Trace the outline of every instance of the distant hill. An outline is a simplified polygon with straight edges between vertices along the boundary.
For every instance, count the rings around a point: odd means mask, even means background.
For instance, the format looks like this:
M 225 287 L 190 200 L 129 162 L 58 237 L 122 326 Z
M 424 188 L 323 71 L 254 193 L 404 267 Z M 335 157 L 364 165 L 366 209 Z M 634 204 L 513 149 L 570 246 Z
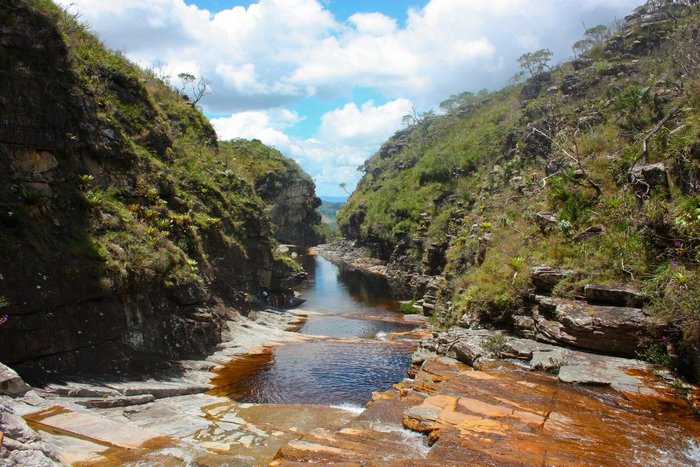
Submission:
M 322 216 L 322 222 L 336 229 L 337 225 L 336 216 L 338 211 L 346 202 L 346 198 L 342 197 L 322 197 L 321 200 L 322 202 L 319 210 Z

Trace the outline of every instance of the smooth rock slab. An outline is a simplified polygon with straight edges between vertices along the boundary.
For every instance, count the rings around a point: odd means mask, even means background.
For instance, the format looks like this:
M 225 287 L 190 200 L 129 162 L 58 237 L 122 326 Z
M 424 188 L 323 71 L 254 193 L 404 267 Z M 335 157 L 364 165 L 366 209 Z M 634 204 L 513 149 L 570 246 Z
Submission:
M 103 397 L 118 396 L 122 394 L 115 389 L 104 387 L 80 383 L 69 383 L 64 385 L 55 384 L 51 384 L 45 387 L 45 389 L 56 394 L 71 397 Z
M 90 413 L 75 412 L 62 406 L 53 406 L 42 411 L 24 415 L 24 419 L 38 426 L 54 430 L 101 444 L 116 447 L 130 449 L 138 449 L 161 437 L 154 433 L 127 422 L 119 422 Z
M 580 384 L 598 386 L 611 386 L 616 389 L 623 391 L 652 394 L 651 390 L 645 387 L 639 377 L 634 375 L 639 369 L 632 366 L 615 366 L 609 363 L 607 365 L 603 363 L 598 365 L 594 364 L 580 364 L 566 365 L 561 367 L 558 374 L 559 380 L 566 383 Z
M 145 395 L 127 396 L 121 396 L 95 399 L 79 400 L 75 401 L 76 404 L 86 407 L 95 408 L 108 408 L 132 406 L 137 405 L 141 405 L 152 402 L 156 399 L 152 394 L 143 394 Z
M 163 381 L 165 382 L 149 382 L 111 383 L 106 386 L 115 390 L 126 396 L 131 396 L 149 394 L 153 395 L 157 399 L 168 397 L 172 397 L 202 393 L 210 390 L 212 386 L 205 384 L 193 384 Z

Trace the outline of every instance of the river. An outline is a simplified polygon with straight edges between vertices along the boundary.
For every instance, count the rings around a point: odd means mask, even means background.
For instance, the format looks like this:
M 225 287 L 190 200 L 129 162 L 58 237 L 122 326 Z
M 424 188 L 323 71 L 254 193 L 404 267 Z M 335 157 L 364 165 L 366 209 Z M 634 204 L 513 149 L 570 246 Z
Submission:
M 300 296 L 306 300 L 297 310 L 308 313 L 308 319 L 298 332 L 315 338 L 307 341 L 272 347 L 267 352 L 237 363 L 241 371 L 230 375 L 226 380 L 214 379 L 215 384 L 233 399 L 240 402 L 263 403 L 296 403 L 347 404 L 363 405 L 371 396 L 371 392 L 386 390 L 405 377 L 415 345 L 415 339 L 404 334 L 417 328 L 416 321 L 406 317 L 399 311 L 399 303 L 389 298 L 388 285 L 382 277 L 369 275 L 335 264 L 317 255 L 302 255 L 299 259 L 310 276 L 297 290 Z
M 220 362 L 211 381 L 216 388 L 208 393 L 160 398 L 146 404 L 87 412 L 64 398 L 62 404 L 30 409 L 28 417 L 56 447 L 66 461 L 75 465 L 243 466 L 296 465 L 300 462 L 399 465 L 583 465 L 700 465 L 700 425 L 696 411 L 700 392 L 695 386 L 669 385 L 652 372 L 626 371 L 622 377 L 629 384 L 639 379 L 643 384 L 620 389 L 563 383 L 554 375 L 529 369 L 520 361 L 491 361 L 478 372 L 454 359 L 428 358 L 412 379 L 404 379 L 417 338 L 420 320 L 400 314 L 384 280 L 335 265 L 320 257 L 310 255 L 299 258 L 311 276 L 297 291 L 306 301 L 298 310 L 309 317 L 296 334 L 268 328 L 252 319 L 242 321 L 241 332 L 254 328 L 270 339 L 269 344 Z M 296 311 L 284 310 L 273 314 L 285 316 Z

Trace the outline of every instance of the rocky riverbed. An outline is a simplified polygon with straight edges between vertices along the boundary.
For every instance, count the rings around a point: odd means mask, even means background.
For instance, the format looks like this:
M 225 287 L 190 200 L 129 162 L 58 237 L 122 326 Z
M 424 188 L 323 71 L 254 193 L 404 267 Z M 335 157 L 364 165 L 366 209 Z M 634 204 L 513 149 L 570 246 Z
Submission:
M 212 394 L 214 386 L 210 381 L 217 370 L 232 360 L 264 352 L 265 346 L 297 341 L 306 338 L 294 332 L 307 317 L 304 313 L 263 310 L 227 322 L 227 339 L 213 355 L 202 361 L 179 361 L 180 373 L 136 380 L 114 379 L 77 379 L 48 383 L 38 387 L 29 387 L 9 368 L 3 367 L 0 424 L 0 431 L 5 433 L 4 446 L 0 453 L 0 465 L 118 464 L 139 460 L 162 465 L 183 465 L 200 458 L 212 465 L 228 462 L 252 465 L 260 465 L 260 455 L 271 460 L 279 444 L 289 437 L 296 437 L 310 427 L 341 422 L 352 416 L 352 412 L 324 407 L 257 408 L 248 404 L 237 404 L 228 398 Z M 272 411 L 282 421 L 286 409 L 288 418 L 299 420 L 295 425 L 276 422 L 267 415 Z
M 700 462 L 700 391 L 669 372 L 625 355 L 631 350 L 619 331 L 624 324 L 613 318 L 621 311 L 645 319 L 640 307 L 645 299 L 625 291 L 589 287 L 589 301 L 556 302 L 541 285 L 530 310 L 525 312 L 518 335 L 484 328 L 467 320 L 443 332 L 415 331 L 393 332 L 379 340 L 293 332 L 306 320 L 314 321 L 314 311 L 259 311 L 228 321 L 226 340 L 212 356 L 202 361 L 181 361 L 178 375 L 144 380 L 71 380 L 31 388 L 9 370 L 3 372 L 0 430 L 5 432 L 5 447 L 0 453 L 0 465 L 106 465 L 147 463 L 161 465 L 296 465 L 307 462 L 348 465 L 692 465 Z M 375 392 L 365 406 L 306 403 L 242 403 L 234 401 L 240 382 L 270 366 L 276 349 L 321 343 L 330 346 L 400 343 L 421 337 L 406 377 L 388 390 Z M 597 346 L 606 339 L 620 342 L 615 355 L 603 355 Z M 532 277 L 550 284 L 560 272 L 548 270 Z M 592 325 L 598 337 L 595 341 L 580 339 Z M 334 326 L 340 315 L 332 313 L 319 322 Z M 353 318 L 370 321 L 384 318 L 360 315 Z M 324 329 L 320 323 L 310 329 Z

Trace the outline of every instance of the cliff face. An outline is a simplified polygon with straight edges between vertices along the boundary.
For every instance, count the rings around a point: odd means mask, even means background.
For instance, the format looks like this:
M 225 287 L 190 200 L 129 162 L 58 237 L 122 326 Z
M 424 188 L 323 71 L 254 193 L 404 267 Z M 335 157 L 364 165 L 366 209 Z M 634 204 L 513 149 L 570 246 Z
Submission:
M 638 355 L 653 360 L 675 360 L 679 347 L 689 363 L 698 357 L 700 294 L 698 263 L 700 224 L 700 196 L 696 184 L 698 167 L 697 150 L 700 137 L 700 57 L 697 46 L 699 7 L 683 2 L 649 2 L 628 16 L 624 24 L 607 39 L 590 40 L 590 49 L 575 60 L 494 93 L 462 93 L 442 103 L 443 115 L 426 114 L 388 140 L 366 164 L 364 177 L 338 217 L 342 234 L 386 263 L 388 275 L 401 278 L 408 290 L 398 290 L 445 326 L 460 323 L 467 327 L 487 324 L 517 332 L 538 318 L 532 311 L 537 267 L 547 266 L 562 273 L 552 293 L 556 299 L 581 301 L 587 285 L 605 285 L 645 292 L 650 296 L 642 310 L 655 330 Z
M 221 151 L 227 157 L 232 168 L 239 173 L 254 186 L 257 193 L 268 205 L 275 238 L 281 243 L 301 245 L 316 245 L 324 241 L 323 235 L 318 232 L 321 222 L 321 216 L 317 209 L 322 201 L 315 195 L 315 185 L 311 177 L 302 170 L 297 163 L 283 156 L 277 150 L 267 147 L 259 141 L 235 140 L 221 143 Z
M 272 198 L 268 199 L 272 206 L 270 210 L 271 220 L 276 227 L 275 235 L 279 242 L 302 245 L 316 245 L 324 240 L 315 229 L 320 223 L 321 217 L 317 210 L 320 205 L 320 199 L 315 196 L 315 188 L 312 182 L 305 180 L 298 180 L 282 187 Z
M 8 321 L 0 325 L 0 360 L 9 364 L 45 356 L 70 365 L 85 354 L 99 369 L 106 369 L 108 351 L 96 358 L 100 349 L 144 351 L 170 358 L 201 354 L 219 342 L 222 319 L 234 308 L 247 311 L 246 292 L 283 286 L 291 271 L 273 256 L 272 228 L 266 206 L 249 182 L 226 169 L 213 129 L 196 108 L 162 81 L 107 50 L 77 22 L 49 2 L 10 0 L 0 5 L 0 195 L 0 306 Z

